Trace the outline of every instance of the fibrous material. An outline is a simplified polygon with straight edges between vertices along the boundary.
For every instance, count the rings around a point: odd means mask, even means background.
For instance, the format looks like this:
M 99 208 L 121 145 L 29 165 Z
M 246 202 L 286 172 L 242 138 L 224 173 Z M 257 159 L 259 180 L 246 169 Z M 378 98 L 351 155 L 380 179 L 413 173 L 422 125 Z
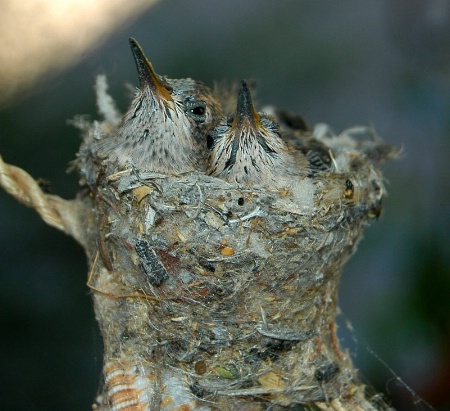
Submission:
M 107 142 L 126 134 L 126 121 L 121 119 L 106 91 L 105 78 L 100 77 L 97 88 L 102 119 L 90 122 L 80 117 L 73 121 L 82 130 L 83 142 L 76 164 L 81 174 L 82 187 L 76 200 L 68 201 L 44 194 L 27 173 L 11 179 L 11 173 L 18 175 L 14 167 L 1 162 L 0 181 L 9 192 L 36 209 L 48 223 L 74 236 L 85 248 L 90 267 L 87 284 L 92 291 L 95 313 L 104 341 L 104 372 L 99 393 L 92 408 L 99 410 L 273 410 L 296 409 L 345 410 L 388 410 L 386 403 L 368 398 L 346 351 L 339 347 L 335 324 L 337 289 L 344 264 L 353 253 L 364 229 L 380 212 L 385 189 L 377 163 L 395 157 L 399 152 L 387 144 L 368 127 L 354 127 L 336 135 L 326 124 L 318 124 L 311 130 L 295 126 L 296 118 L 268 107 L 263 115 L 254 110 L 252 130 L 263 130 L 266 124 L 261 118 L 268 116 L 277 124 L 276 133 L 302 162 L 310 165 L 309 172 L 296 173 L 284 180 L 258 178 L 254 184 L 244 184 L 209 175 L 207 143 L 210 131 L 195 127 L 195 145 L 205 144 L 201 160 L 188 172 L 168 172 L 170 164 L 165 164 L 162 172 L 143 170 L 133 162 L 134 152 L 121 162 L 117 146 Z M 236 113 L 210 123 L 234 132 L 240 115 L 239 104 Z M 158 107 L 167 108 L 170 117 L 182 115 L 191 107 L 192 99 L 179 111 L 172 109 L 170 96 Z M 129 139 L 152 135 L 152 130 L 133 129 Z M 182 119 L 175 124 L 195 124 L 204 112 L 200 110 L 183 123 Z M 233 137 L 246 144 L 240 128 Z M 255 142 L 270 147 L 255 131 Z M 130 110 L 145 110 L 145 100 Z M 165 91 L 176 90 L 178 83 L 169 83 Z M 110 157 L 103 147 L 115 147 Z M 260 155 L 276 155 L 264 149 Z M 133 118 L 130 111 L 123 118 Z

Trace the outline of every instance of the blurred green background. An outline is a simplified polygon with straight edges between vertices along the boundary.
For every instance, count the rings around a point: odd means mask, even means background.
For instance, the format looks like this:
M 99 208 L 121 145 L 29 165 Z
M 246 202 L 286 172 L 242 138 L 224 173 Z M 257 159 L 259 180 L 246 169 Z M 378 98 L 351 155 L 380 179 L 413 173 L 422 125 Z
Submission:
M 339 319 L 342 345 L 351 351 L 363 377 L 379 391 L 387 392 L 397 410 L 429 409 L 370 352 L 374 351 L 399 377 L 437 410 L 450 410 L 450 2 L 442 0 L 316 1 L 265 1 L 261 0 L 195 1 L 165 0 L 132 22 L 120 26 L 92 52 L 86 52 L 76 64 L 62 72 L 48 74 L 0 109 L 0 153 L 6 162 L 20 166 L 33 175 L 50 181 L 53 192 L 67 198 L 74 197 L 78 187 L 78 175 L 65 173 L 81 142 L 77 131 L 65 122 L 76 114 L 97 115 L 93 87 L 96 74 L 107 73 L 111 91 L 123 111 L 128 107 L 129 92 L 124 83 L 137 84 L 137 77 L 127 38 L 136 37 L 157 71 L 172 78 L 191 77 L 212 85 L 215 80 L 255 79 L 258 83 L 257 100 L 262 104 L 272 104 L 304 115 L 310 124 L 326 121 L 336 132 L 357 124 L 373 124 L 382 137 L 405 150 L 402 160 L 383 166 L 388 192 L 381 218 L 372 224 L 344 273 L 338 298 L 343 314 Z M 101 372 L 102 349 L 86 283 L 87 267 L 82 249 L 70 238 L 44 224 L 33 210 L 26 209 L 0 190 L 0 390 L 1 410 L 87 410 L 95 397 Z

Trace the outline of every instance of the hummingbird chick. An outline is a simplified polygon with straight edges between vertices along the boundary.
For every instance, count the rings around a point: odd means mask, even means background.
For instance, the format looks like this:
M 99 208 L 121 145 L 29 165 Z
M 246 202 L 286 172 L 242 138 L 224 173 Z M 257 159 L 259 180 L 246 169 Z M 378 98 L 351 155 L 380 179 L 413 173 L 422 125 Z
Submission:
M 236 111 L 234 115 L 226 118 L 207 135 L 207 145 L 210 152 L 210 158 L 209 167 L 207 171 L 210 175 L 221 178 L 231 183 L 236 183 L 248 186 L 255 184 L 270 185 L 277 185 L 288 184 L 293 176 L 306 176 L 308 172 L 308 162 L 305 156 L 299 151 L 292 148 L 286 143 L 281 138 L 278 124 L 268 116 L 257 112 L 253 105 L 250 92 L 245 81 L 241 81 L 239 91 Z
M 175 174 L 203 169 L 207 155 L 204 145 L 205 133 L 215 125 L 221 116 L 221 107 L 214 99 L 208 87 L 191 79 L 170 79 L 158 75 L 135 39 L 130 38 L 130 44 L 137 68 L 140 84 L 129 109 L 116 129 L 100 142 L 96 153 L 99 158 L 116 160 L 118 168 L 127 165 L 136 167 L 139 171 Z

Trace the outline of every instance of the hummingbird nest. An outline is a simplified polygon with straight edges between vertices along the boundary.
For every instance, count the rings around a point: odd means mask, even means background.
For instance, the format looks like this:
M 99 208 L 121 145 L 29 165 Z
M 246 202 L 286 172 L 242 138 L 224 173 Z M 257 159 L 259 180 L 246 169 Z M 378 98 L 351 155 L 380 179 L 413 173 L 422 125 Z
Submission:
M 337 287 L 344 264 L 355 250 L 364 228 L 380 214 L 385 188 L 377 163 L 397 157 L 398 151 L 386 143 L 369 127 L 355 127 L 335 135 L 327 125 L 319 124 L 309 131 L 301 117 L 269 107 L 259 112 L 254 106 L 246 82 L 240 82 L 235 113 L 222 113 L 229 102 L 192 79 L 173 80 L 157 75 L 135 40 L 130 40 L 141 84 L 127 114 L 121 117 L 108 93 L 105 77 L 97 78 L 97 101 L 103 120 L 90 122 L 80 116 L 73 121 L 82 130 L 83 141 L 75 166 L 80 170 L 82 189 L 71 207 L 75 229 L 66 229 L 85 247 L 90 267 L 88 285 L 92 291 L 96 316 L 104 341 L 104 374 L 94 410 L 243 410 L 247 411 L 295 409 L 344 410 L 389 410 L 383 401 L 368 398 L 346 351 L 341 351 L 336 334 Z

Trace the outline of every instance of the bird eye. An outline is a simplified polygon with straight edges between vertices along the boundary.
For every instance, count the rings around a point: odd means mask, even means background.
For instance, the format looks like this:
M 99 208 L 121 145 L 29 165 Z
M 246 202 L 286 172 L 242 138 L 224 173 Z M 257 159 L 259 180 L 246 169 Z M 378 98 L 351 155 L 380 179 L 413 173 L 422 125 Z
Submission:
M 185 104 L 186 112 L 189 115 L 197 122 L 201 123 L 205 121 L 206 119 L 206 103 L 202 101 L 199 101 L 191 99 L 187 99 L 184 103 Z
M 202 106 L 199 106 L 195 108 L 190 111 L 195 115 L 201 116 L 205 114 L 206 110 L 206 108 Z

